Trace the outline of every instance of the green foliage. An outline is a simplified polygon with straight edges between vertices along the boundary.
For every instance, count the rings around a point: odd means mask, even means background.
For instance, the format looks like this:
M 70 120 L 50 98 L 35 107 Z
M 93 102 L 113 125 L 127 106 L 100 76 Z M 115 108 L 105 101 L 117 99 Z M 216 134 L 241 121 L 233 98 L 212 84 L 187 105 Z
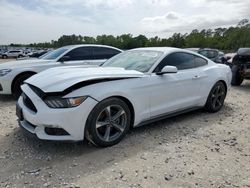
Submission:
M 134 36 L 130 34 L 124 34 L 119 36 L 107 35 L 102 35 L 95 37 L 84 36 L 78 35 L 65 35 L 61 36 L 58 40 L 49 42 L 41 43 L 35 43 L 27 45 L 13 44 L 10 45 L 25 46 L 33 47 L 52 48 L 56 48 L 67 45 L 78 44 L 101 44 L 113 46 L 122 49 L 128 49 L 140 47 L 165 46 L 169 46 L 183 48 L 195 47 L 200 48 L 210 47 L 211 48 L 216 48 L 224 50 L 236 50 L 241 47 L 250 47 L 250 25 L 249 20 L 243 18 L 236 27 L 211 29 L 203 30 L 200 31 L 196 29 L 188 34 L 175 33 L 171 37 L 167 38 L 160 38 L 158 37 L 148 38 L 144 35 Z

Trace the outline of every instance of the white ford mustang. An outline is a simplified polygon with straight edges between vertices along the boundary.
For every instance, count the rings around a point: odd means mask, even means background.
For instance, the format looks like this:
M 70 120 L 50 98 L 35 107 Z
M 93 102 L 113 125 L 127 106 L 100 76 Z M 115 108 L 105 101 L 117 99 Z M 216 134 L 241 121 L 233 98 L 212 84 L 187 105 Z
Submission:
M 217 112 L 222 108 L 231 80 L 231 71 L 228 66 L 220 64 L 216 64 L 208 59 L 196 53 L 185 50 L 173 48 L 140 48 L 127 51 L 115 56 L 106 62 L 100 67 L 91 68 L 71 67 L 53 68 L 40 73 L 28 79 L 22 87 L 23 93 L 18 102 L 17 107 L 17 112 L 20 126 L 29 132 L 35 134 L 38 138 L 46 140 L 65 140 L 78 141 L 86 138 L 94 144 L 100 146 L 110 146 L 119 142 L 125 135 L 130 127 L 136 127 L 150 122 L 195 109 L 204 107 L 210 112 Z

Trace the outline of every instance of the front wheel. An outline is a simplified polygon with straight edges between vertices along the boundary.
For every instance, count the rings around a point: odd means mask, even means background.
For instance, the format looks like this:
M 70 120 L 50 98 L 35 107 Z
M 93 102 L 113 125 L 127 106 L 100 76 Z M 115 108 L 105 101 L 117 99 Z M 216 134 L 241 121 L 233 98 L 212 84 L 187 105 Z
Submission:
M 208 110 L 206 111 L 213 112 L 211 113 L 217 112 L 221 109 L 224 104 L 224 101 L 226 97 L 227 92 L 226 87 L 223 83 L 219 81 L 214 85 L 209 94 L 205 107 Z
M 95 145 L 102 147 L 106 147 L 114 145 L 120 142 L 126 134 L 129 129 L 131 121 L 131 113 L 129 108 L 127 104 L 122 100 L 118 98 L 110 98 L 100 102 L 91 112 L 87 120 L 86 138 Z
M 14 83 L 13 84 L 12 92 L 15 99 L 18 99 L 20 96 L 22 92 L 21 87 L 21 86 L 24 82 L 24 81 L 33 75 L 34 74 L 26 74 L 22 75 L 15 79 Z

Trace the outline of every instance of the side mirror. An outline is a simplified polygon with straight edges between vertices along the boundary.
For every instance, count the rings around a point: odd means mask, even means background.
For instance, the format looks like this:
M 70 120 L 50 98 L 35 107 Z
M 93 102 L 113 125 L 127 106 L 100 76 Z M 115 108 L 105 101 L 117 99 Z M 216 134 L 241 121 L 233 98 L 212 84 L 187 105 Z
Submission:
M 69 61 L 70 60 L 70 56 L 64 56 L 58 60 L 61 62 Z
M 173 73 L 177 73 L 178 71 L 177 67 L 173 66 L 167 66 L 163 67 L 163 69 L 159 72 L 155 73 L 158 75 L 168 74 Z

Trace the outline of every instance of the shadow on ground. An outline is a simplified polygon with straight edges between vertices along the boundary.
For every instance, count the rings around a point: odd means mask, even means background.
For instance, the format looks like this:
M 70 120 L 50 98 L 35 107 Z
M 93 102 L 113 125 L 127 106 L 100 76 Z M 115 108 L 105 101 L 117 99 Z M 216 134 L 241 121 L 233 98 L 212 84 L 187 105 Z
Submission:
M 10 102 L 15 101 L 15 100 L 12 95 L 0 95 L 0 102 Z
M 250 80 L 244 80 L 244 82 L 239 86 L 233 86 L 234 89 L 247 92 L 250 92 Z

